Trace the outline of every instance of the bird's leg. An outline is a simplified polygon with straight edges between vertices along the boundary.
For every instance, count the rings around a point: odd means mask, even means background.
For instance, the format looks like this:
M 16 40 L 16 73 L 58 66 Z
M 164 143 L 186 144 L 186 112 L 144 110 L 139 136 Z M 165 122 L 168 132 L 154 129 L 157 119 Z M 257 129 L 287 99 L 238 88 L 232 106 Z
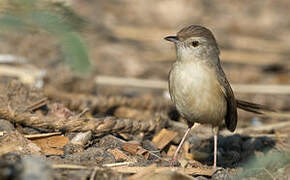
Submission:
M 214 162 L 213 169 L 215 170 L 216 169 L 217 159 L 217 147 L 218 137 L 219 131 L 219 127 L 217 126 L 218 127 L 213 127 L 212 131 L 213 129 L 214 141 Z
M 183 137 L 180 143 L 179 144 L 178 148 L 176 150 L 172 159 L 170 163 L 170 166 L 174 166 L 174 164 L 177 160 L 178 154 L 181 148 L 185 141 L 185 140 L 191 129 L 192 128 L 188 128 Z

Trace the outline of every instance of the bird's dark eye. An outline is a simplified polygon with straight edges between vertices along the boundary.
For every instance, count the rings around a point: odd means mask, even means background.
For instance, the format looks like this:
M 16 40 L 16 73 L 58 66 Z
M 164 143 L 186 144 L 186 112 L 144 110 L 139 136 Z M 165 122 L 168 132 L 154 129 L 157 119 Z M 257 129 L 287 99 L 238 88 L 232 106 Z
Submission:
M 198 41 L 194 41 L 190 44 L 194 47 L 195 47 L 199 46 L 199 42 Z

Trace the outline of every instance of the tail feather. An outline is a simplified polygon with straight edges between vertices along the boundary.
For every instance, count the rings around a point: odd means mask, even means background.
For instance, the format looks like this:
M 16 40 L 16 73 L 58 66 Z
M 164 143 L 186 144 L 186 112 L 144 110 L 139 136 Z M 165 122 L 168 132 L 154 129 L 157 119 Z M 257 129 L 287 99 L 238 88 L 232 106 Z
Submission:
M 258 114 L 266 114 L 270 112 L 276 112 L 276 111 L 264 105 L 257 104 L 241 100 L 236 99 L 238 100 L 236 100 L 237 104 L 237 107 L 246 111 L 252 112 Z
M 237 107 L 241 109 L 246 111 L 251 112 L 262 115 L 266 117 L 281 118 L 285 119 L 285 118 L 289 119 L 290 117 L 290 112 L 284 112 L 277 110 L 272 109 L 264 105 L 257 104 L 241 100 L 236 100 L 237 104 Z

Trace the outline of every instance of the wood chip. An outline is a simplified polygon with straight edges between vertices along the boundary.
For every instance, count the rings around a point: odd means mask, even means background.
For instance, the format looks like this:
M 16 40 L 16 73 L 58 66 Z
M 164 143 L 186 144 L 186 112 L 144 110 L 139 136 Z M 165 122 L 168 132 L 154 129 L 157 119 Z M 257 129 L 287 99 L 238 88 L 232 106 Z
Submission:
M 162 129 L 153 139 L 152 141 L 155 146 L 159 149 L 161 150 L 162 149 L 171 141 L 179 134 L 177 132 L 165 129 Z
M 174 154 L 177 148 L 178 147 L 174 145 L 170 145 L 169 149 L 167 153 L 167 156 L 172 157 Z
M 136 142 L 132 142 L 128 143 L 123 143 L 122 145 L 122 149 L 132 154 L 132 155 L 136 155 L 137 153 L 138 147 L 140 147 L 140 143 Z
M 148 159 L 150 154 L 148 150 L 144 149 L 140 144 L 141 143 L 134 142 L 130 142 L 132 143 L 123 143 L 122 148 L 124 150 L 132 154 L 133 155 L 140 155 L 144 157 L 146 159 Z
M 145 149 L 140 146 L 137 151 L 137 155 L 140 155 L 143 156 L 147 161 L 149 157 L 149 153 L 148 150 Z
M 64 155 L 63 148 L 69 141 L 68 137 L 61 135 L 57 136 L 48 137 L 44 138 L 30 140 L 41 148 L 43 154 L 48 155 Z
M 131 158 L 124 153 L 124 152 L 117 148 L 113 149 L 106 150 L 113 155 L 116 161 L 130 161 L 133 159 Z

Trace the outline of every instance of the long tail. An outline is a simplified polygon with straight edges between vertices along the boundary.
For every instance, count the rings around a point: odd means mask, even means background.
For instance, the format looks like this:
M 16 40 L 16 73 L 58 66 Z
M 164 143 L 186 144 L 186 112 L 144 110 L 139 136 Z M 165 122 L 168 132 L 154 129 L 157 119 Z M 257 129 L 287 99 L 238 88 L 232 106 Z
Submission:
M 237 98 L 236 103 L 237 101 L 237 107 L 246 111 L 252 112 L 258 114 L 262 114 L 267 115 L 269 113 L 277 112 L 277 111 L 268 107 L 267 106 L 258 104 L 245 101 L 241 100 L 238 100 Z
M 270 108 L 264 105 L 262 105 L 245 101 L 236 99 L 237 105 L 237 107 L 241 109 L 246 111 L 251 112 L 262 115 L 263 116 L 275 118 L 281 118 L 285 119 L 285 118 L 289 119 L 290 117 L 290 112 L 281 111 Z

